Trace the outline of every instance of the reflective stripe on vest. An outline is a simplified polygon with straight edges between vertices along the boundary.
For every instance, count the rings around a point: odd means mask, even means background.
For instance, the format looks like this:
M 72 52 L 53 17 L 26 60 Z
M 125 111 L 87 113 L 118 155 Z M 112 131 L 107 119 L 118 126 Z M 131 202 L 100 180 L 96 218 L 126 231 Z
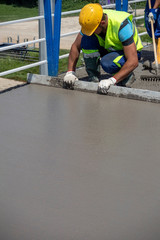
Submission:
M 124 57 L 124 55 L 121 55 L 119 56 L 112 61 L 120 68 L 122 67 L 119 62 L 122 57 Z
M 87 50 L 89 49 L 86 50 L 82 48 L 83 56 L 85 58 L 89 58 L 100 57 L 100 55 L 99 50 L 95 49 L 97 50 Z

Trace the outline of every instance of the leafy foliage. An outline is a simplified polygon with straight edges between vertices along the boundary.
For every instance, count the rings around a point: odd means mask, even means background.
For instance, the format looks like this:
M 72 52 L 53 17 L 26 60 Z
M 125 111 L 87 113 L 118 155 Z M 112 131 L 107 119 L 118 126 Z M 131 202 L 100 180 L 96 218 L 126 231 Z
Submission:
M 80 8 L 84 6 L 85 4 L 90 3 L 99 3 L 99 0 L 62 0 L 62 8 L 69 10 L 71 8 L 72 9 L 77 9 L 77 6 L 81 7 Z M 38 6 L 38 0 L 26 0 L 28 1 L 24 0 L 1 0 L 1 4 L 2 3 L 9 5 L 21 6 L 33 8 L 32 7 Z M 69 9 L 68 8 L 69 6 Z
M 21 5 L 21 7 L 13 5 L 0 4 L 0 22 L 10 21 L 13 20 L 26 18 L 33 17 L 38 15 L 38 8 L 36 7 L 30 8 L 26 7 L 22 7 Z
M 71 10 L 80 9 L 85 5 L 89 3 L 99 3 L 99 0 L 62 0 L 62 11 L 67 11 Z
M 24 0 L 1 0 L 1 4 L 2 3 L 9 5 L 22 6 L 33 8 L 32 7 L 38 6 L 38 0 L 26 0 L 28 1 Z

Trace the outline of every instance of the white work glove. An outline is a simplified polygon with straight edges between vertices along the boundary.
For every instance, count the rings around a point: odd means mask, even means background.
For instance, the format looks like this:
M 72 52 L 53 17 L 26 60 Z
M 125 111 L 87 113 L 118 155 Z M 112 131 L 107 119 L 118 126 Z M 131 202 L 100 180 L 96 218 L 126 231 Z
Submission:
M 98 90 L 102 93 L 106 94 L 111 85 L 113 85 L 118 81 L 113 77 L 103 80 L 101 80 L 98 86 Z
M 78 78 L 76 76 L 74 71 L 68 71 L 64 77 L 64 83 L 71 85 L 74 85 L 75 81 L 78 81 Z
M 151 11 L 148 15 L 148 22 L 151 22 L 153 19 L 153 23 L 155 23 L 153 13 Z
M 158 8 L 156 9 L 149 9 L 148 20 L 149 23 L 150 21 L 151 23 L 152 19 L 154 24 L 157 19 L 157 16 Z

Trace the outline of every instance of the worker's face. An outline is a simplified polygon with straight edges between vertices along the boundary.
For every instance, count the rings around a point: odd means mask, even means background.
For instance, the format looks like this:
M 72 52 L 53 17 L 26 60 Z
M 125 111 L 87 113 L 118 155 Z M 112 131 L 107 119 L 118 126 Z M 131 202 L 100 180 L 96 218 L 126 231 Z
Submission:
M 96 34 L 100 34 L 101 32 L 105 33 L 106 31 L 106 27 L 107 27 L 105 19 L 104 21 L 103 19 L 97 28 L 94 33 Z
M 96 34 L 100 34 L 102 32 L 103 28 L 100 24 L 97 29 L 96 29 L 94 33 Z

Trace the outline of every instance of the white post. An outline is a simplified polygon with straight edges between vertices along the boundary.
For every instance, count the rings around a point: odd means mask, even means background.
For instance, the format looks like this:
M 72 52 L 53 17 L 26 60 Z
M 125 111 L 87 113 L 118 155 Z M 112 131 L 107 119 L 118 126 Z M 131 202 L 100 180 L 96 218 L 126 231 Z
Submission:
M 39 61 L 42 61 L 47 59 L 46 42 L 43 42 L 39 43 Z M 39 22 L 39 39 L 44 38 L 45 38 L 45 24 L 44 19 L 40 19 Z M 46 64 L 40 65 L 39 69 L 40 71 L 40 75 L 48 75 L 48 69 L 47 62 Z M 39 11 L 39 15 L 44 15 L 44 9 L 43 0 L 38 0 Z

